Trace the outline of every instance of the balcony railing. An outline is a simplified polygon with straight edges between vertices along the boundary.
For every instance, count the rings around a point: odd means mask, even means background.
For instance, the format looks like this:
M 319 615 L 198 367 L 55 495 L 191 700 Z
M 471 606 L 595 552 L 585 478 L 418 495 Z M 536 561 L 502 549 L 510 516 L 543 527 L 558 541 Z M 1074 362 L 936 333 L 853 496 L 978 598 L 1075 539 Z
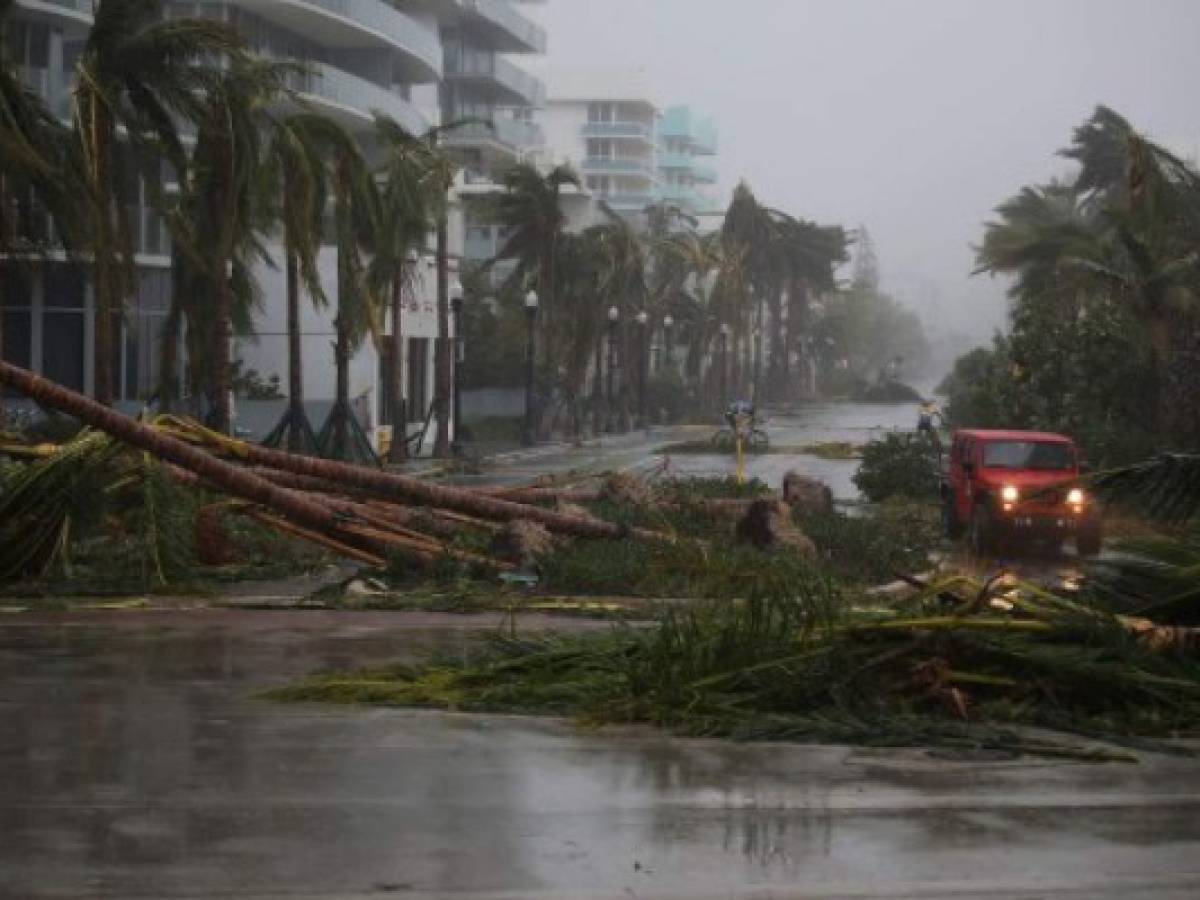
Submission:
M 628 121 L 626 122 L 589 122 L 584 125 L 582 131 L 585 136 L 592 137 L 633 138 L 648 141 L 653 140 L 653 127 L 646 123 Z
M 700 204 L 700 198 L 691 188 L 679 185 L 664 185 L 660 192 L 662 202 L 679 206 L 686 211 L 696 209 Z
M 428 130 L 429 124 L 413 105 L 402 97 L 374 83 L 328 64 L 308 62 L 305 70 L 294 74 L 290 79 L 290 87 L 313 100 L 333 105 L 353 117 L 365 121 L 372 120 L 372 112 L 376 110 L 389 116 L 412 134 L 422 134 Z
M 615 209 L 631 209 L 642 210 L 657 203 L 658 199 L 655 195 L 648 193 L 616 193 L 601 196 L 602 200 Z
M 698 183 L 709 184 L 715 184 L 718 180 L 718 174 L 715 168 L 708 165 L 694 165 L 692 172 L 693 177 Z
M 545 105 L 546 89 L 542 81 L 495 53 L 468 52 L 448 55 L 445 64 L 445 74 L 447 78 L 475 79 L 480 78 L 489 79 L 507 91 L 516 101 L 539 107 Z
M 658 156 L 659 167 L 663 169 L 689 170 L 693 168 L 695 160 L 691 154 L 685 153 L 680 153 L 660 152 Z
M 81 23 L 90 23 L 93 18 L 93 0 L 17 0 L 16 6 L 43 12 L 52 12 L 59 9 L 66 14 L 66 18 Z
M 417 82 L 439 80 L 442 74 L 442 51 L 440 37 L 436 30 L 428 27 L 382 0 L 233 0 L 234 3 L 284 27 L 310 32 L 314 39 L 332 46 L 362 46 L 364 32 L 403 52 L 410 59 L 406 80 Z M 330 20 L 331 15 L 342 21 Z
M 638 175 L 652 179 L 656 176 L 652 159 L 608 157 L 589 157 L 584 160 L 582 168 L 586 172 L 625 174 Z
M 520 13 L 509 0 L 451 0 L 454 4 L 463 10 L 471 13 L 508 35 L 518 43 L 519 47 L 505 48 L 541 54 L 545 53 L 547 45 L 546 30 Z
M 495 119 L 489 124 L 472 122 L 445 132 L 442 138 L 447 146 L 474 146 L 484 143 L 494 143 L 506 146 L 516 155 L 543 145 L 544 139 L 539 125 L 502 116 Z

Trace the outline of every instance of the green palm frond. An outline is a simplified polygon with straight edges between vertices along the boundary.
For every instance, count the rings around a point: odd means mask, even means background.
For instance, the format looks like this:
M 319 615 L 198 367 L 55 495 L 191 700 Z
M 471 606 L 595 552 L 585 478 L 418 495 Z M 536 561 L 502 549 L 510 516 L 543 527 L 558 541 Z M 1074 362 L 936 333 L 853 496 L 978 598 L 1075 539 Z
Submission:
M 1091 476 L 1088 480 L 1091 490 L 1105 502 L 1132 507 L 1156 519 L 1171 522 L 1185 521 L 1196 516 L 1200 509 L 1200 454 L 1164 453 L 1143 462 Z

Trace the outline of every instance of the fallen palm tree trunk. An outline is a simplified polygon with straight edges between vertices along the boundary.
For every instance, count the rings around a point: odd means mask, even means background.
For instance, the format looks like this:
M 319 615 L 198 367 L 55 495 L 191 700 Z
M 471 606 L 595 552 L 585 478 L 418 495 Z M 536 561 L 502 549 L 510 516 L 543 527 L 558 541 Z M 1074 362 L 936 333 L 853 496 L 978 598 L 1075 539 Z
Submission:
M 273 509 L 302 524 L 322 530 L 334 530 L 339 522 L 332 510 L 297 493 L 274 485 L 243 469 L 224 462 L 182 441 L 156 430 L 33 373 L 0 360 L 0 382 L 19 391 L 43 405 L 59 410 L 127 444 L 193 473 L 226 493 Z
M 173 426 L 185 429 L 201 441 L 253 465 L 262 466 L 342 484 L 346 489 L 363 491 L 372 495 L 498 521 L 528 520 L 542 525 L 552 532 L 575 537 L 609 539 L 621 539 L 631 536 L 654 541 L 671 541 L 668 536 L 642 529 L 634 529 L 598 519 L 567 515 L 538 507 L 495 498 L 476 491 L 438 486 L 411 477 L 329 460 L 299 456 L 224 437 L 195 424 L 176 421 Z
M 173 436 L 136 421 L 32 373 L 0 361 L 0 383 L 7 384 L 44 405 L 72 415 L 84 423 L 173 466 L 177 479 L 201 484 L 265 508 L 305 530 L 306 537 L 323 536 L 325 546 L 361 560 L 369 557 L 372 564 L 380 563 L 387 552 L 399 550 L 413 553 L 428 564 L 443 554 L 457 555 L 432 538 L 376 528 L 354 521 L 352 507 L 326 497 L 277 486 L 243 468 L 223 461 Z M 468 554 L 470 562 L 490 562 L 481 557 Z M 277 526 L 279 521 L 272 515 L 269 520 Z

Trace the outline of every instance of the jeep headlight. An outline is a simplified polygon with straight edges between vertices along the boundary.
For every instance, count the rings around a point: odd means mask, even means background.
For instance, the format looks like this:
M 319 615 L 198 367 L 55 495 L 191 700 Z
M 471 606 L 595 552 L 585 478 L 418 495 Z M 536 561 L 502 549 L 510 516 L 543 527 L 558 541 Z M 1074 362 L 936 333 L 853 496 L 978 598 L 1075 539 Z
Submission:
M 1085 497 L 1083 490 L 1079 488 L 1073 488 L 1068 492 L 1067 499 L 1068 504 L 1078 507 L 1084 505 Z
M 1002 488 L 1001 495 L 1002 500 L 1006 503 L 1016 503 L 1019 498 L 1019 491 L 1017 487 L 1012 485 L 1007 485 Z

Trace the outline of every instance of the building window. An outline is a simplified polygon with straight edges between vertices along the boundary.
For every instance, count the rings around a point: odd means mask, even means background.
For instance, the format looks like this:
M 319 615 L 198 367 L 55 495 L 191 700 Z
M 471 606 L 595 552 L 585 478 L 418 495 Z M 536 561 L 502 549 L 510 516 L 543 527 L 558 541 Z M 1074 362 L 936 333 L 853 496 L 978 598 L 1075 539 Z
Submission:
M 42 375 L 64 386 L 82 392 L 85 385 L 84 375 L 85 327 L 84 319 L 85 275 L 80 267 L 68 264 L 50 264 L 43 269 L 43 302 Z M 119 352 L 114 359 L 114 365 L 119 364 Z
M 408 372 L 407 407 L 409 422 L 423 423 L 429 406 L 428 385 L 429 340 L 425 338 L 409 338 L 408 343 L 408 355 L 407 362 Z
M 31 279 L 28 271 L 11 263 L 6 264 L 0 263 L 0 332 L 2 339 L 0 358 L 14 365 L 27 369 L 31 367 L 32 333 L 31 290 Z M 0 386 L 0 398 L 22 396 L 16 392 Z
M 614 121 L 614 109 L 612 103 L 594 102 L 589 104 L 588 112 L 589 122 L 596 123 L 608 123 Z

